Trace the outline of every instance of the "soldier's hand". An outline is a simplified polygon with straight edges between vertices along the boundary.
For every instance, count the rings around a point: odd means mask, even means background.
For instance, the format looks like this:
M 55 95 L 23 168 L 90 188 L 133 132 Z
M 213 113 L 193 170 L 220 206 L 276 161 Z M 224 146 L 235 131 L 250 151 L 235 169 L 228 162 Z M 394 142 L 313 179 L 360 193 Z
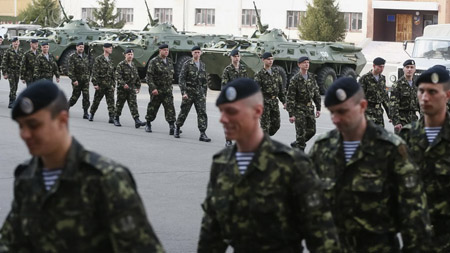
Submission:
M 78 86 L 78 81 L 76 81 L 74 82 L 73 83 L 74 86 Z
M 188 99 L 188 95 L 186 94 L 185 93 L 182 97 L 182 99 Z
M 8 75 L 4 75 L 4 77 L 3 75 L 4 79 L 8 79 Z
M 293 117 L 289 117 L 289 121 L 290 123 L 294 123 L 295 121 L 295 116 L 291 116 Z
M 25 80 L 21 80 L 23 84 L 24 82 L 25 84 Z
M 315 114 L 316 118 L 320 117 L 321 114 L 320 111 L 316 111 L 316 116 Z
M 286 103 L 283 104 L 283 109 L 287 110 L 286 109 Z
M 389 119 L 389 123 L 392 123 L 392 119 Z
M 98 86 L 99 85 L 95 86 L 94 87 L 95 90 L 99 90 L 101 88 Z
M 140 91 L 140 89 L 135 89 L 136 94 L 138 94 Z
M 394 130 L 397 132 L 398 132 L 402 129 L 402 125 L 400 124 L 398 124 L 394 126 Z
M 59 83 L 60 79 L 61 78 L 56 78 L 56 82 Z
M 159 94 L 157 89 L 155 89 L 151 92 L 152 94 L 153 95 L 158 95 Z
M 129 88 L 128 84 L 125 84 L 124 87 L 124 89 L 129 89 Z

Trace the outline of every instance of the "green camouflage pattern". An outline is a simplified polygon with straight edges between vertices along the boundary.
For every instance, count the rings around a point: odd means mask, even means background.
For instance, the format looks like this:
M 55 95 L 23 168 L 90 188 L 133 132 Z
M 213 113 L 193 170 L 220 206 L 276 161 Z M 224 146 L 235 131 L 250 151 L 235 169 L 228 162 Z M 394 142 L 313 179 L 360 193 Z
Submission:
M 310 156 L 314 164 L 318 175 L 321 179 L 325 188 L 325 195 L 332 207 L 333 216 L 338 232 L 343 252 L 356 253 L 385 253 L 400 252 L 396 233 L 400 231 L 404 246 L 401 252 L 424 252 L 421 248 L 427 245 L 431 229 L 426 197 L 418 169 L 408 154 L 407 147 L 401 138 L 368 120 L 367 128 L 359 146 L 350 160 L 346 163 L 342 137 L 336 129 L 322 135 L 318 137 L 310 152 Z
M 2 48 L 0 48 L 0 74 L 1 74 L 2 68 L 2 62 L 5 50 Z M 2 75 L 0 75 L 0 79 L 1 81 L 1 77 Z
M 419 104 L 417 96 L 417 88 L 414 83 L 410 86 L 408 82 L 403 75 L 397 82 L 393 84 L 392 89 L 390 95 L 390 112 L 393 125 L 401 124 L 403 126 L 419 119 L 416 113 L 420 111 Z
M 49 58 L 49 60 L 47 60 L 45 56 L 41 53 L 36 57 L 35 62 L 35 64 L 33 74 L 34 80 L 38 80 L 45 79 L 53 81 L 53 76 L 54 74 L 57 79 L 58 77 L 59 79 L 60 75 L 57 63 L 54 57 L 51 53 L 48 54 Z
M 434 231 L 432 243 L 433 247 L 430 252 L 436 252 L 441 253 L 450 252 L 450 202 L 449 198 L 450 190 L 450 115 L 447 111 L 445 122 L 440 132 L 433 143 L 429 144 L 425 131 L 424 119 L 423 118 L 404 127 L 400 130 L 400 136 L 407 142 L 412 159 L 416 162 L 419 167 L 421 176 L 425 186 L 425 191 L 427 196 L 430 215 Z
M 1 229 L 0 250 L 2 245 L 9 248 L 9 252 L 24 252 L 54 253 L 71 252 L 96 253 L 128 252 L 133 253 L 155 252 L 160 253 L 164 251 L 147 218 L 145 208 L 137 191 L 135 182 L 129 170 L 125 167 L 95 153 L 85 150 L 74 138 L 67 157 L 66 164 L 61 175 L 53 187 L 48 192 L 45 188 L 42 177 L 42 162 L 36 157 L 16 168 L 14 187 L 14 198 L 11 209 Z
M 126 101 L 131 113 L 133 118 L 139 117 L 137 101 L 136 89 L 140 89 L 141 85 L 139 76 L 137 68 L 133 62 L 129 64 L 124 60 L 118 64 L 116 68 L 117 92 L 117 96 L 115 112 L 115 116 L 121 116 L 122 110 Z M 129 88 L 125 90 L 124 86 L 127 84 Z
M 25 80 L 27 86 L 28 86 L 35 81 L 34 76 L 34 71 L 35 61 L 39 52 L 37 49 L 36 52 L 30 50 L 24 53 L 21 61 L 20 74 L 21 80 Z
M 302 152 L 294 150 L 272 139 L 266 134 L 247 169 L 244 175 L 240 174 L 235 157 L 236 145 L 223 150 L 213 157 L 206 198 L 202 205 L 204 212 L 198 246 L 198 253 L 225 253 L 227 246 L 232 246 L 235 252 L 303 252 L 301 242 L 304 238 L 310 252 L 338 252 L 339 244 L 331 213 L 324 198 L 323 191 L 320 181 L 312 168 L 311 162 Z
M 364 90 L 365 96 L 368 102 L 368 106 L 366 110 L 366 118 L 384 127 L 383 106 L 389 118 L 390 118 L 389 105 L 389 99 L 388 94 L 386 90 L 386 83 L 385 76 L 380 74 L 379 82 L 376 80 L 371 71 L 360 77 L 359 82 L 363 90 Z
M 109 115 L 111 117 L 113 117 L 115 112 L 114 102 L 114 98 L 115 80 L 114 81 L 115 72 L 113 64 L 111 60 L 107 60 L 104 55 L 98 55 L 95 59 L 93 67 L 92 76 L 92 82 L 94 86 L 98 86 L 100 88 L 95 90 L 94 97 L 90 111 L 91 114 L 95 114 L 100 102 L 105 95 L 106 99 Z
M 83 95 L 82 106 L 84 110 L 88 110 L 90 105 L 89 96 L 89 84 L 91 68 L 90 67 L 89 58 L 86 54 L 78 55 L 76 52 L 69 57 L 68 66 L 68 76 L 72 81 L 72 86 L 73 88 L 72 95 L 69 100 L 70 107 L 71 106 L 75 105 L 79 98 L 81 94 Z M 79 83 L 76 86 L 73 84 L 76 80 Z
M 222 75 L 222 79 L 221 84 L 222 88 L 228 83 L 238 78 L 247 78 L 248 76 L 247 69 L 245 65 L 241 63 L 240 63 L 238 69 L 235 68 L 233 64 L 228 65 L 223 71 Z
M 19 80 L 20 74 L 20 67 L 21 61 L 23 54 L 23 50 L 20 48 L 18 48 L 17 52 L 11 47 L 4 51 L 2 62 L 2 71 L 3 75 L 7 75 L 10 87 L 10 91 L 9 96 L 10 101 L 14 101 L 16 99 Z
M 280 126 L 280 114 L 278 102 L 278 98 L 284 105 L 286 102 L 285 93 L 285 89 L 283 85 L 282 77 L 277 68 L 271 68 L 272 74 L 263 68 L 255 74 L 254 79 L 260 87 L 264 98 L 264 110 L 260 120 L 261 128 L 266 132 L 271 136 L 272 136 L 279 130 Z
M 293 76 L 288 87 L 286 107 L 290 117 L 295 116 L 296 142 L 296 146 L 302 149 L 306 148 L 306 142 L 310 140 L 316 133 L 316 124 L 314 107 L 312 103 L 314 102 L 317 111 L 321 111 L 321 98 L 318 85 L 314 74 L 310 72 L 307 73 L 308 77 L 306 81 L 300 72 Z
M 180 73 L 179 80 L 179 85 L 182 95 L 186 95 L 189 97 L 186 99 L 182 99 L 180 110 L 176 123 L 176 127 L 182 127 L 186 119 L 193 104 L 197 114 L 198 129 L 202 132 L 207 129 L 208 120 L 206 110 L 206 101 L 207 87 L 205 65 L 201 60 L 200 63 L 200 70 L 197 66 L 193 60 L 187 60 L 184 64 Z

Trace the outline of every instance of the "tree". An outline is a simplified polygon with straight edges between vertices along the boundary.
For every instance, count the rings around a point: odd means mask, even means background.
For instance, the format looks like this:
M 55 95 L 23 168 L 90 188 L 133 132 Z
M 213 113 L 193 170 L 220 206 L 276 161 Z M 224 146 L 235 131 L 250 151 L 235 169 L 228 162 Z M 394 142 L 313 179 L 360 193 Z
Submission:
M 126 20 L 120 20 L 118 23 L 117 21 L 119 17 L 120 13 L 113 14 L 115 7 L 115 0 L 98 0 L 97 3 L 98 3 L 100 7 L 99 8 L 94 10 L 93 13 L 97 26 L 101 27 L 110 28 L 122 28 L 125 24 Z
M 300 32 L 300 38 L 305 40 L 324 41 L 342 41 L 345 37 L 345 25 L 343 13 L 339 12 L 339 8 L 338 4 L 334 4 L 334 0 L 313 0 L 313 5 L 308 2 L 306 15 L 302 17 L 298 28 Z
M 31 23 L 38 24 L 42 26 L 57 26 L 61 21 L 61 11 L 58 2 L 54 0 L 33 0 L 24 10 L 19 13 L 19 19 L 26 23 Z

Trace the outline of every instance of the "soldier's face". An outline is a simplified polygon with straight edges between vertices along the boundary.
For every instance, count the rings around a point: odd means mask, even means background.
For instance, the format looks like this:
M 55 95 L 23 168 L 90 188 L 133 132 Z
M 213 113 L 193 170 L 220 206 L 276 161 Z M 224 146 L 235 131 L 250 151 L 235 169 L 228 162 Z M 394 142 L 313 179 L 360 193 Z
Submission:
M 231 58 L 232 63 L 235 64 L 239 63 L 241 56 L 240 58 L 240 54 L 238 54 L 234 56 L 230 56 Z
M 126 54 L 125 55 L 126 62 L 127 60 L 129 62 L 133 60 L 134 54 L 135 53 L 131 52 Z
M 42 48 L 41 49 L 43 54 L 47 54 L 49 50 L 49 45 L 44 45 L 40 47 Z
M 167 48 L 163 48 L 165 49 L 160 49 L 159 53 L 162 58 L 166 58 L 167 57 L 169 53 L 169 49 Z
M 76 47 L 76 48 L 78 54 L 82 54 L 84 51 L 84 45 L 80 45 Z
M 263 59 L 264 67 L 268 68 L 272 67 L 274 59 L 273 57 L 268 57 L 270 58 Z
M 310 63 L 309 60 L 306 60 L 300 63 L 298 63 L 298 65 L 299 69 L 305 71 L 309 70 Z
M 105 48 L 104 46 L 103 50 L 104 48 L 104 52 L 108 53 L 106 54 L 111 54 L 112 52 L 112 47 Z
M 194 50 L 196 51 L 192 51 L 192 53 L 193 59 L 197 61 L 198 60 L 199 60 L 202 53 L 202 51 L 198 50 Z
M 373 74 L 377 75 L 382 73 L 384 69 L 385 65 L 373 65 Z
M 3 40 L 3 38 L 0 38 L 0 46 L 2 44 Z
M 351 98 L 343 103 L 336 105 L 328 107 L 330 114 L 332 122 L 341 133 L 350 133 L 355 131 L 360 126 L 362 122 L 365 118 L 364 113 L 367 107 L 367 101 L 364 99 L 358 102 Z
M 17 118 L 17 121 L 19 125 L 20 135 L 27 147 L 31 155 L 36 156 L 46 156 L 56 153 L 60 148 L 62 138 L 67 138 L 68 130 L 67 131 L 68 117 L 68 111 L 62 111 L 52 119 L 50 110 L 43 109 L 31 115 Z
M 416 69 L 415 65 L 408 65 L 403 68 L 404 74 L 407 78 L 409 78 L 413 77 L 413 76 L 416 71 Z
M 20 43 L 20 41 L 18 40 L 13 42 L 12 43 L 12 44 L 14 48 L 18 48 L 18 47 Z
M 445 92 L 443 84 L 424 83 L 420 83 L 417 93 L 421 111 L 426 115 L 431 116 L 437 115 L 441 113 L 446 110 L 447 101 L 450 99 L 450 90 L 446 91 Z
M 38 43 L 37 42 L 35 43 L 30 43 L 30 47 L 34 52 L 38 47 Z

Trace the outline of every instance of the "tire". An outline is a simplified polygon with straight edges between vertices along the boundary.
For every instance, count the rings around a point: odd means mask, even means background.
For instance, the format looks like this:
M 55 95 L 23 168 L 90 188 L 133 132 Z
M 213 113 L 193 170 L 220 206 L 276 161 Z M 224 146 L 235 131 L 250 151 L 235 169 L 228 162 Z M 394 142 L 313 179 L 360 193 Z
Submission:
M 349 67 L 343 67 L 341 71 L 341 73 L 340 77 L 353 77 L 351 78 L 357 79 L 357 74 L 353 68 Z
M 209 89 L 213 90 L 217 90 L 217 91 L 221 90 L 221 79 L 218 75 L 212 74 L 207 74 L 207 84 Z
M 277 65 L 273 65 L 272 68 L 278 70 L 282 78 L 282 84 L 284 89 L 286 90 L 287 88 L 287 84 L 288 78 L 286 72 L 281 66 Z
M 179 83 L 179 75 L 181 72 L 183 66 L 185 62 L 191 59 L 191 57 L 186 55 L 181 55 L 183 56 L 178 57 L 176 64 L 175 62 L 174 76 L 175 74 L 174 80 L 175 80 L 178 85 Z
M 68 74 L 68 68 L 69 60 L 70 56 L 76 52 L 76 50 L 72 48 L 67 50 L 66 50 L 63 55 L 60 59 L 59 62 L 59 67 L 62 74 L 67 76 Z
M 324 95 L 326 91 L 336 79 L 337 78 L 336 73 L 333 68 L 327 66 L 323 66 L 317 73 L 317 80 L 319 87 L 319 91 L 321 95 Z

